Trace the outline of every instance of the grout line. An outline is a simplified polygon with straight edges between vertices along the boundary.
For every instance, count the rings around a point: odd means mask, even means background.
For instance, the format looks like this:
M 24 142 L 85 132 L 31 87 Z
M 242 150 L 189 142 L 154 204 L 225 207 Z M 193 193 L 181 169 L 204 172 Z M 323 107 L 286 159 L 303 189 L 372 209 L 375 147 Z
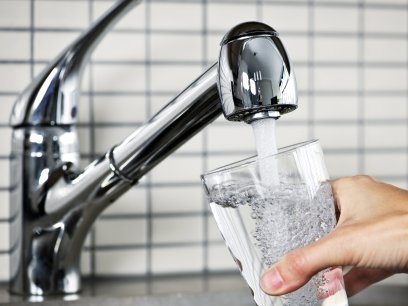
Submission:
M 313 90 L 313 95 L 317 97 L 317 96 L 328 97 L 337 97 L 358 96 L 359 90 L 332 90 L 329 89 L 325 90 Z M 377 90 L 365 90 L 365 96 L 384 97 L 406 97 L 406 90 L 394 90 L 381 89 Z M 145 96 L 147 95 L 146 91 L 116 91 L 96 91 L 92 94 L 95 96 L 101 97 L 130 96 Z M 153 92 L 149 93 L 149 97 L 163 97 L 174 96 L 180 92 L 173 91 L 161 91 L 158 89 Z M 20 94 L 20 92 L 1 91 L 0 96 L 16 96 Z M 306 96 L 311 94 L 311 90 L 303 90 L 302 89 L 298 90 L 298 96 Z M 82 95 L 90 95 L 90 93 L 86 91 L 87 92 L 82 92 Z
M 94 64 L 92 58 L 88 64 L 89 74 L 88 84 L 89 88 L 89 126 L 89 148 L 90 146 L 89 163 L 96 159 L 97 155 L 96 151 L 95 128 L 95 109 L 94 88 L 93 84 L 94 74 Z M 95 225 L 93 225 L 90 230 L 89 236 L 90 242 L 90 253 L 89 257 L 90 263 L 90 274 L 93 278 L 96 274 L 97 269 L 96 252 L 97 239 L 96 234 Z M 91 24 L 94 16 L 93 3 L 94 0 L 89 0 L 89 24 Z
M 150 34 L 177 35 L 200 35 L 200 30 L 176 29 L 150 29 Z M 358 36 L 357 32 L 319 30 L 314 33 L 316 37 L 333 37 L 354 38 Z M 377 32 L 374 31 L 365 33 L 368 38 L 395 39 L 406 40 L 406 33 L 383 32 Z M 74 32 L 79 34 L 82 32 L 82 28 L 75 29 L 63 28 L 36 28 L 33 30 L 37 33 L 69 33 Z M 284 36 L 300 37 L 304 37 L 308 35 L 308 31 L 290 30 L 280 29 L 280 34 Z M 145 33 L 145 29 L 113 29 L 112 34 L 118 33 L 141 34 Z M 5 27 L 0 27 L 0 32 L 30 32 L 30 27 L 21 28 Z M 225 34 L 225 29 L 207 29 L 208 36 L 221 36 Z
M 408 75 L 408 29 L 408 22 L 406 22 L 406 29 L 407 33 L 406 38 L 406 53 L 405 55 L 407 60 L 406 69 L 406 74 Z M 408 160 L 407 162 L 406 169 L 405 188 L 406 189 L 408 189 Z M 407 147 L 406 154 L 407 158 L 408 156 L 408 120 L 406 120 L 407 125 L 406 129 L 407 133 L 406 138 L 407 136 L 406 143 Z M 408 76 L 406 85 L 407 89 L 406 93 L 406 97 L 405 102 L 406 100 L 406 105 L 408 105 Z M 408 0 L 406 0 L 406 6 L 405 10 L 407 16 L 408 14 Z M 408 117 L 408 106 L 406 106 L 406 111 L 405 115 L 407 119 Z
M 316 138 L 315 133 L 315 129 L 314 106 L 315 108 L 314 101 L 315 96 L 314 79 L 315 60 L 314 51 L 314 42 L 315 38 L 314 25 L 314 0 L 308 0 L 308 34 L 309 32 L 308 39 L 309 39 L 308 44 L 308 56 L 309 58 L 307 75 L 308 73 L 308 82 L 307 84 L 309 89 L 308 96 L 308 102 L 307 100 L 308 106 L 307 112 L 308 120 L 308 138 L 312 139 Z
M 215 61 L 199 60 L 193 60 L 189 61 L 183 60 L 163 61 L 157 60 L 148 62 L 141 60 L 126 60 L 117 59 L 113 60 L 91 60 L 95 67 L 102 65 L 107 66 L 118 66 L 122 65 L 127 66 L 142 66 L 148 64 L 151 66 L 175 66 L 179 65 L 186 66 L 198 66 L 206 68 Z M 314 66 L 332 68 L 354 67 L 359 64 L 359 60 L 353 61 L 319 61 L 317 58 L 314 62 Z M 401 62 L 397 61 L 393 62 L 379 61 L 374 61 L 370 62 L 365 62 L 366 67 L 371 68 L 404 69 L 408 61 Z M 0 65 L 23 65 L 27 64 L 38 65 L 36 64 L 44 65 L 48 64 L 49 60 L 36 60 L 32 59 L 24 60 L 0 59 Z M 293 61 L 294 66 L 307 68 L 309 64 L 309 61 Z
M 151 31 L 151 9 L 150 2 L 147 2 L 145 8 L 145 46 L 146 62 L 145 75 L 146 91 L 145 95 L 146 101 L 146 117 L 150 118 L 152 114 L 151 100 L 151 67 L 150 63 L 151 57 L 151 40 L 150 38 L 152 34 Z M 153 222 L 152 217 L 153 213 L 152 202 L 152 181 L 151 172 L 146 174 L 146 210 L 147 218 L 146 239 L 147 243 L 146 252 L 146 273 L 149 280 L 152 275 L 153 264 L 152 257 L 152 250 L 151 246 L 153 238 Z M 150 286 L 148 288 L 150 291 Z
M 31 0 L 30 3 L 30 51 L 29 61 L 30 67 L 30 77 L 32 81 L 34 78 L 34 66 L 35 62 L 34 57 L 34 41 L 35 29 L 34 31 L 35 25 L 35 14 L 35 4 L 35 0 Z
M 358 51 L 357 57 L 358 63 L 358 74 L 357 78 L 358 86 L 358 108 L 357 113 L 358 121 L 357 136 L 358 142 L 357 163 L 358 173 L 365 173 L 365 158 L 366 154 L 365 149 L 365 135 L 364 104 L 365 100 L 364 91 L 364 77 L 365 69 L 366 65 L 364 59 L 364 50 L 365 38 L 364 34 L 365 2 L 364 0 L 360 0 L 358 3 Z
M 206 274 L 209 272 L 209 235 L 208 212 L 208 205 L 207 200 L 204 195 L 202 198 L 202 207 L 203 229 L 203 239 L 202 243 L 203 251 L 203 273 Z M 208 56 L 207 52 L 208 44 L 208 5 L 207 0 L 202 0 L 202 60 L 202 66 L 204 69 L 207 65 L 207 60 Z M 203 148 L 202 153 L 202 171 L 205 172 L 208 170 L 208 129 L 204 129 L 202 133 L 202 146 Z

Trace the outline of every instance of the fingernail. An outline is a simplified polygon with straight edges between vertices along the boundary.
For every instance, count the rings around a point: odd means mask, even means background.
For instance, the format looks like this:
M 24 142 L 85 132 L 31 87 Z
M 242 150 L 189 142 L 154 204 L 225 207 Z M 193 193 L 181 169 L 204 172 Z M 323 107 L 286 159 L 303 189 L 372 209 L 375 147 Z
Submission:
M 261 287 L 264 291 L 269 292 L 273 292 L 281 288 L 283 284 L 283 280 L 279 272 L 276 268 L 273 268 L 264 273 L 264 274 L 260 282 Z

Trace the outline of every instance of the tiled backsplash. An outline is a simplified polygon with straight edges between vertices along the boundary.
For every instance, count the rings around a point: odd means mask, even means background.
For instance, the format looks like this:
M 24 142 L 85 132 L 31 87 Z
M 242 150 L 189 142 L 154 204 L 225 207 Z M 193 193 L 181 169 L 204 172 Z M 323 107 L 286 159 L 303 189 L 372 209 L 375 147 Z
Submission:
M 365 173 L 407 188 L 408 176 L 408 43 L 408 0 L 387 0 L 377 1 L 338 0 L 275 0 L 151 0 L 144 2 L 128 14 L 100 44 L 85 72 L 79 109 L 82 165 L 85 165 L 121 140 L 159 109 L 217 59 L 220 41 L 224 33 L 235 24 L 250 20 L 264 21 L 278 30 L 295 67 L 299 92 L 299 109 L 281 118 L 277 125 L 278 144 L 282 146 L 318 137 L 323 146 L 329 171 L 332 177 Z M 215 167 L 252 155 L 254 150 L 251 128 L 243 123 L 232 123 L 220 118 L 157 167 L 136 186 L 103 213 L 86 242 L 82 258 L 83 274 L 104 275 L 137 275 L 228 270 L 236 269 L 209 214 L 199 179 L 200 174 Z M 14 100 L 35 75 L 83 30 L 114 2 L 110 0 L 0 0 L 0 11 L 0 162 L 0 252 L 0 280 L 8 280 L 9 246 L 9 177 L 10 131 L 8 119 Z

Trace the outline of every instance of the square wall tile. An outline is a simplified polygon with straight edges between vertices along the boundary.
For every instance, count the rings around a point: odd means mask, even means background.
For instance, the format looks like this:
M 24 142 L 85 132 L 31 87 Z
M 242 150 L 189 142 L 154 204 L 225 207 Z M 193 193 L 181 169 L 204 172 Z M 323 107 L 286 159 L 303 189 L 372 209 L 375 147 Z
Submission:
M 113 65 L 95 64 L 93 67 L 94 89 L 95 91 L 108 92 L 137 92 L 144 91 L 146 82 L 145 77 L 145 67 L 142 65 L 138 65 L 134 64 L 130 65 L 126 64 L 118 65 Z
M 378 33 L 399 33 L 403 34 L 407 33 L 407 12 L 405 9 L 387 8 L 382 7 L 376 8 L 371 8 L 369 7 L 365 9 L 364 16 L 364 27 L 365 31 L 369 32 Z
M 357 124 L 348 124 L 342 125 L 316 124 L 314 128 L 316 138 L 320 139 L 321 144 L 323 149 L 327 148 L 328 149 L 353 149 L 358 148 L 359 144 L 358 140 L 358 128 Z
M 0 27 L 29 27 L 30 23 L 30 12 L 31 0 L 22 0 L 18 1 L 12 0 L 2 0 L 0 3 Z
M 16 102 L 17 96 L 18 95 L 2 95 L 0 99 L 0 106 L 2 110 L 0 113 L 0 123 L 3 124 L 8 125 L 10 117 L 13 107 L 15 100 Z
M 357 120 L 359 113 L 359 99 L 360 99 L 357 95 L 345 96 L 328 96 L 314 96 L 314 104 L 313 108 L 314 118 L 318 120 Z
M 291 112 L 286 114 L 279 120 L 277 124 L 280 125 L 282 121 L 282 125 L 288 124 L 288 125 L 296 123 L 303 122 L 307 121 L 309 117 L 309 103 L 311 103 L 309 97 L 306 95 L 298 92 L 298 108 L 295 110 Z
M 244 22 L 249 21 L 257 20 L 257 10 L 255 5 L 247 3 L 240 2 L 233 5 L 228 4 L 224 3 L 208 3 L 207 8 L 207 25 L 209 30 L 215 30 L 225 32 L 229 30 L 236 25 Z
M 242 122 L 228 122 L 224 125 L 220 126 L 215 126 L 211 125 L 206 129 L 208 129 L 207 140 L 208 148 L 209 152 L 225 152 L 223 153 L 234 151 L 255 152 L 255 141 L 253 135 L 253 131 L 251 126 Z
M 147 192 L 145 187 L 140 186 L 136 185 L 123 194 L 120 198 L 107 208 L 103 213 L 103 215 L 118 215 L 139 214 L 145 214 L 147 209 Z
M 124 95 L 116 96 L 104 96 L 102 95 L 93 97 L 94 103 L 94 119 L 96 123 L 140 123 L 146 120 L 146 110 L 147 106 L 145 97 L 141 96 L 128 96 Z
M 252 152 L 252 154 L 242 154 L 244 153 L 238 154 L 236 153 L 215 155 L 215 156 L 210 155 L 208 158 L 207 163 L 207 171 L 215 169 L 219 167 L 227 165 L 247 158 L 255 155 L 255 152 Z
M 295 77 L 296 77 L 297 89 L 299 94 L 306 94 L 311 88 L 311 77 L 310 73 L 311 71 L 308 67 L 301 65 L 303 66 L 297 65 L 299 66 L 294 67 Z
M 385 67 L 366 67 L 364 70 L 364 89 L 368 91 L 406 91 L 407 85 L 407 72 L 405 67 L 393 67 L 389 68 Z
M 0 64 L 0 91 L 7 92 L 15 92 L 19 93 L 23 91 L 25 87 L 29 85 L 30 79 L 30 69 L 28 64 Z
M 192 217 L 153 217 L 153 226 L 152 233 L 153 231 L 152 242 L 154 244 L 168 243 L 170 244 L 181 243 L 198 242 L 202 241 L 203 237 L 203 221 L 201 216 Z
M 156 2 L 150 3 L 150 25 L 153 30 L 180 30 L 199 31 L 202 29 L 203 21 L 203 8 L 201 3 L 176 3 Z
M 34 6 L 34 17 L 35 26 L 42 28 L 46 27 L 57 28 L 84 28 L 88 26 L 89 22 L 89 5 L 88 1 L 81 0 L 73 1 L 64 1 L 66 0 L 52 1 L 47 0 L 43 1 L 35 1 Z
M 82 250 L 81 257 L 80 267 L 81 269 L 81 275 L 85 276 L 90 275 L 91 271 L 91 260 L 90 251 L 84 250 Z
M 109 245 L 112 246 L 137 245 L 146 243 L 147 231 L 147 220 L 139 218 L 135 218 L 133 219 L 101 219 L 96 222 L 95 227 L 95 241 L 97 245 L 101 245 L 105 246 Z
M 203 205 L 202 201 L 203 197 L 203 188 L 200 186 L 185 186 L 181 187 L 173 186 L 165 186 L 161 187 L 152 187 L 151 192 L 151 197 L 152 209 L 153 213 L 164 213 L 193 212 L 199 213 L 203 211 Z
M 0 233 L 2 233 L 2 235 L 0 239 L 0 251 L 9 251 L 10 247 L 10 239 L 9 235 L 10 235 L 8 222 L 5 222 L 1 221 L 0 224 Z
M 202 246 L 187 246 L 185 247 L 179 247 L 157 248 L 153 247 L 152 252 L 152 272 L 158 274 L 180 273 L 197 272 L 201 272 L 203 268 L 203 250 Z
M 110 32 L 105 36 L 97 47 L 92 55 L 92 59 L 96 61 L 141 61 L 145 60 L 146 54 L 146 35 L 143 33 L 134 33 Z
M 167 183 L 195 182 L 199 183 L 200 178 L 199 177 L 202 172 L 202 165 L 200 157 L 192 157 L 171 155 L 157 165 L 151 172 L 151 177 L 154 182 Z
M 407 123 L 403 124 L 395 124 L 391 125 L 389 124 L 384 124 L 366 125 L 364 129 L 364 144 L 366 148 L 370 148 L 389 149 L 395 148 L 395 149 L 407 147 Z
M 30 37 L 28 32 L 0 32 L 0 39 L 2 47 L 0 49 L 0 60 L 27 60 L 30 56 Z
M 359 59 L 359 45 L 357 37 L 329 37 L 323 36 L 321 37 L 316 37 L 314 40 L 314 45 L 313 49 L 314 55 L 316 62 L 354 62 L 356 63 Z
M 220 44 L 222 40 L 224 34 L 220 33 L 208 33 L 206 39 L 206 60 L 211 63 L 214 63 L 218 61 L 220 50 Z
M 400 38 L 396 38 L 388 37 L 390 38 L 372 37 L 371 36 L 364 39 L 364 48 L 363 46 L 364 53 L 363 57 L 364 61 L 369 62 L 395 63 L 399 63 L 403 64 L 407 62 L 407 40 Z
M 90 154 L 91 152 L 91 140 L 90 142 L 91 134 L 91 128 L 89 127 L 78 127 L 77 129 L 79 137 L 79 150 L 80 154 Z
M 269 3 L 265 3 L 262 7 L 261 13 L 262 15 L 262 22 L 263 22 L 269 25 L 278 32 L 282 33 L 286 31 L 306 31 L 309 27 L 309 8 L 307 4 L 300 3 L 296 5 L 284 5 Z
M 356 4 L 356 0 L 342 0 L 340 5 L 344 4 L 348 4 L 350 3 L 352 4 Z M 314 0 L 315 3 L 321 5 L 319 4 L 323 5 L 328 3 L 327 2 L 326 0 Z M 305 0 L 307 1 L 309 0 Z
M 315 7 L 313 15 L 314 17 L 313 21 L 314 31 L 325 32 L 339 32 L 356 33 L 359 29 L 359 13 L 357 5 L 356 6 L 342 7 L 333 7 L 320 5 Z
M 187 65 L 191 62 L 199 62 L 203 60 L 203 37 L 196 34 L 175 34 L 152 34 L 150 40 L 150 59 L 153 61 L 171 61 L 169 62 L 180 61 L 182 65 Z M 163 50 L 167 50 L 164 53 Z
M 117 126 L 113 127 L 105 127 L 95 128 L 95 150 L 98 154 L 102 154 L 115 145 L 125 140 L 130 134 L 136 130 L 136 127 L 126 127 Z
M 74 41 L 80 36 L 80 32 L 44 32 L 36 32 L 34 36 L 34 49 L 33 54 L 35 60 L 47 61 L 49 62 L 56 58 L 64 50 Z
M 282 34 L 280 38 L 293 65 L 293 66 L 297 68 L 299 64 L 307 62 L 311 59 L 311 56 L 309 50 L 310 39 L 308 37 L 300 36 L 293 36 Z
M 223 245 L 225 248 L 225 244 L 221 233 L 219 229 L 218 228 L 217 224 L 213 215 L 211 212 L 211 208 L 210 211 L 210 212 L 207 218 L 208 234 L 207 232 L 208 237 L 208 240 L 212 243 L 219 243 Z
M 8 188 L 10 185 L 10 172 L 9 165 L 10 163 L 8 159 L 0 159 L 0 169 L 2 169 L 2 174 L 0 177 L 0 188 Z
M 276 143 L 278 148 L 284 147 L 290 145 L 305 141 L 309 139 L 309 134 L 307 126 L 303 124 L 295 125 L 286 125 L 283 123 L 285 119 L 284 116 L 280 119 L 281 122 L 278 121 L 276 125 Z
M 146 274 L 147 264 L 147 254 L 145 249 L 133 249 L 125 250 L 111 250 L 97 251 L 95 255 L 96 263 L 96 274 L 101 275 L 113 276 L 116 275 L 127 276 L 125 275 L 133 276 L 142 275 Z
M 9 127 L 0 127 L 0 140 L 1 138 L 0 147 L 0 156 L 9 156 L 11 151 L 11 149 L 12 129 Z
M 211 271 L 226 271 L 230 270 L 234 271 L 238 271 L 238 268 L 232 257 L 225 244 L 218 244 L 214 245 L 210 245 L 208 249 L 208 269 Z
M 368 120 L 388 119 L 391 120 L 406 120 L 407 114 L 407 97 L 403 96 L 400 97 L 391 95 L 389 96 L 370 96 L 364 97 L 364 118 Z
M 81 87 L 81 99 L 83 95 L 89 95 L 89 94 L 91 90 L 91 87 L 93 91 L 93 67 L 92 63 L 87 63 L 89 64 L 85 65 L 81 83 L 80 85 Z
M 406 4 L 406 0 L 390 0 L 385 3 L 387 4 L 393 4 L 404 5 Z M 384 0 L 370 0 L 369 2 L 370 4 L 373 3 L 384 4 Z M 351 1 L 356 1 L 354 0 L 348 0 Z
M 372 153 L 366 154 L 364 162 L 365 162 L 365 170 L 366 174 L 376 176 L 397 176 L 402 175 L 406 176 L 407 172 L 407 154 L 395 152 L 396 153 Z
M 1 282 L 5 282 L 9 281 L 10 275 L 9 267 L 10 265 L 10 255 L 8 254 L 0 254 L 0 266 L 4 268 L 0 269 L 0 280 Z
M 0 193 L 0 219 L 8 219 L 10 216 L 9 192 L 4 190 L 5 191 L 1 190 Z
M 357 66 L 343 67 L 345 66 L 337 67 L 333 67 L 319 66 L 315 67 L 314 74 L 314 88 L 319 91 L 357 91 L 359 82 L 358 75 L 359 77 Z
M 359 159 L 358 153 L 341 153 L 325 152 L 324 147 L 323 149 L 324 153 L 324 157 L 326 165 L 330 178 L 333 179 L 340 177 L 346 176 L 350 176 L 360 174 Z
M 82 123 L 86 123 L 90 121 L 91 119 L 91 115 L 90 111 L 91 105 L 91 100 L 90 96 L 83 91 L 83 86 L 81 86 L 81 92 L 78 103 L 78 115 L 77 113 L 78 122 Z
M 203 71 L 201 64 L 194 64 L 186 66 L 171 64 L 167 65 L 152 65 L 150 69 L 151 73 L 150 83 L 153 90 L 158 92 L 163 91 L 178 93 L 184 89 L 192 83 Z

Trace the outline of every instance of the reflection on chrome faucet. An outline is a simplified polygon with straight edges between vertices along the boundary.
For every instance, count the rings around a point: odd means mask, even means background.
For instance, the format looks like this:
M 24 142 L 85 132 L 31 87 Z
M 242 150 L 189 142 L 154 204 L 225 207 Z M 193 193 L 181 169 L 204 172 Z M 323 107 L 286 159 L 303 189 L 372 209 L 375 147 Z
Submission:
M 137 183 L 141 177 L 222 113 L 227 119 L 249 122 L 260 118 L 277 117 L 297 107 L 296 87 L 293 70 L 277 32 L 267 25 L 255 22 L 249 22 L 238 25 L 228 32 L 222 41 L 219 62 L 213 65 L 153 117 L 125 139 L 83 170 L 79 169 L 78 135 L 75 124 L 77 120 L 77 105 L 83 68 L 98 42 L 120 18 L 140 1 L 132 0 L 122 0 L 117 3 L 85 33 L 72 44 L 43 71 L 26 89 L 19 97 L 14 106 L 10 121 L 13 130 L 11 172 L 11 210 L 13 215 L 12 226 L 11 292 L 30 295 L 69 294 L 78 292 L 81 287 L 79 264 L 82 244 L 92 224 L 100 213 L 133 185 Z

